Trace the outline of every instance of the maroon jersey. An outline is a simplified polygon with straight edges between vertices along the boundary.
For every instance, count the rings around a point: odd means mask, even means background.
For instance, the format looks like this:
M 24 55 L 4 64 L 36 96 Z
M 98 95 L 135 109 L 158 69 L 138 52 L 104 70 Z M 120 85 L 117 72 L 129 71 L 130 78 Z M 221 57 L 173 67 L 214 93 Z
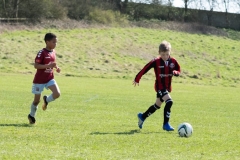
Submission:
M 142 76 L 146 73 L 152 68 L 154 68 L 155 76 L 156 76 L 155 85 L 155 89 L 156 91 L 164 89 L 169 90 L 167 91 L 171 92 L 171 82 L 173 74 L 173 70 L 174 71 L 179 74 L 180 74 L 180 66 L 176 60 L 175 58 L 170 57 L 165 63 L 164 60 L 160 57 L 154 59 L 144 66 L 144 68 L 137 74 L 135 78 L 135 82 L 139 83 L 140 80 Z
M 44 48 L 43 49 L 39 51 L 35 59 L 35 63 L 41 64 L 44 65 L 49 64 L 53 62 L 55 62 L 56 57 L 55 50 L 51 51 L 48 50 Z M 45 69 L 37 69 L 37 71 L 34 78 L 33 83 L 41 84 L 46 83 L 53 79 L 53 77 L 54 79 L 53 68 L 47 68 Z

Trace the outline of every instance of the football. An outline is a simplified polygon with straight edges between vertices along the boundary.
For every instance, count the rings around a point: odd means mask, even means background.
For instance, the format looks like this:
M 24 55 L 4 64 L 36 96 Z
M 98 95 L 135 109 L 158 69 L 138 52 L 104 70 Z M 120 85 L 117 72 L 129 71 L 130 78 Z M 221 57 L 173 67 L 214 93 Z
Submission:
M 191 136 L 193 132 L 193 128 L 192 128 L 191 124 L 190 124 L 186 122 L 182 123 L 178 126 L 178 133 L 180 137 L 190 137 Z

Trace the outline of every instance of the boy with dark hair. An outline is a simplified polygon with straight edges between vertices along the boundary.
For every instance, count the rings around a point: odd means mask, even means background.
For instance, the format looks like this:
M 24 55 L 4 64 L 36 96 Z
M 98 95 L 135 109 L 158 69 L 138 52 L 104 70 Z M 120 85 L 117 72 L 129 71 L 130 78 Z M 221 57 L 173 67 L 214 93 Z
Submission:
M 171 49 L 171 45 L 168 41 L 164 41 L 160 44 L 159 49 L 159 57 L 152 60 L 147 64 L 144 67 L 136 76 L 133 82 L 133 86 L 139 85 L 139 82 L 142 76 L 146 73 L 152 68 L 154 68 L 155 76 L 156 76 L 155 85 L 155 90 L 157 93 L 156 97 L 157 96 L 155 104 L 154 104 L 147 109 L 144 113 L 140 113 L 137 115 L 139 122 L 138 120 L 138 125 L 141 130 L 142 126 L 147 117 L 148 117 L 161 107 L 161 104 L 165 101 L 164 115 L 163 130 L 170 131 L 174 131 L 174 129 L 169 123 L 170 115 L 171 111 L 171 107 L 173 103 L 172 99 L 169 93 L 171 92 L 171 84 L 172 76 L 179 76 L 180 74 L 180 66 L 177 61 L 177 60 L 170 56 Z
M 48 96 L 43 96 L 43 102 L 42 109 L 44 110 L 48 109 L 47 108 L 48 103 L 52 102 L 60 96 L 60 90 L 58 86 L 56 81 L 54 79 L 53 68 L 55 68 L 58 73 L 61 71 L 56 62 L 55 63 L 56 57 L 56 53 L 54 49 L 56 47 L 57 41 L 57 37 L 55 34 L 51 33 L 47 33 L 44 38 L 44 40 L 46 44 L 46 48 L 44 48 L 38 52 L 37 57 L 36 55 L 34 66 L 37 70 L 33 81 L 32 92 L 34 95 L 34 99 L 31 105 L 30 110 L 30 114 L 28 115 L 28 119 L 30 124 L 35 124 L 36 120 L 35 121 L 35 116 L 41 96 L 41 94 L 44 88 L 52 90 L 52 94 Z

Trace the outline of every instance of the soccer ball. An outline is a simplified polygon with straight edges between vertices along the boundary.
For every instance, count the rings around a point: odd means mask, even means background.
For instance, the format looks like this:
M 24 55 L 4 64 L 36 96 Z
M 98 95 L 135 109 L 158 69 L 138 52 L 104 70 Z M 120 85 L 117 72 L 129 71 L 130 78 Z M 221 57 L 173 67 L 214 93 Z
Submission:
M 193 132 L 193 128 L 192 128 L 191 124 L 190 124 L 186 122 L 182 123 L 178 126 L 178 133 L 180 137 L 190 137 L 191 136 Z

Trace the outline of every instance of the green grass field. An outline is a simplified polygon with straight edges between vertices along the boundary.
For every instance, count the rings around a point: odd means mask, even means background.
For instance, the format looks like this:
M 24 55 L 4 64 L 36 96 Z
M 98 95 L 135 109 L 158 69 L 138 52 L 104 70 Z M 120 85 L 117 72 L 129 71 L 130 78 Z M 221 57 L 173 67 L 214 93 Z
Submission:
M 217 36 L 185 33 L 170 30 L 150 29 L 133 27 L 129 28 L 118 28 L 101 27 L 97 28 L 61 29 L 32 29 L 10 31 L 6 30 L 0 32 L 0 159 L 23 159 L 92 159 L 97 160 L 104 159 L 158 159 L 162 160 L 169 159 L 175 160 L 182 159 L 193 160 L 197 159 L 206 160 L 238 160 L 240 156 L 239 101 L 240 85 L 239 40 L 234 31 L 235 38 L 229 38 Z M 156 57 L 159 43 L 165 39 L 170 41 L 173 47 L 172 56 L 177 58 L 182 68 L 182 76 L 173 79 L 173 91 L 171 95 L 174 101 L 171 116 L 171 124 L 176 129 L 181 122 L 189 122 L 193 127 L 194 131 L 191 138 L 179 138 L 177 131 L 167 132 L 162 130 L 163 114 L 164 106 L 145 121 L 143 129 L 139 130 L 137 124 L 137 113 L 144 111 L 155 102 L 155 92 L 153 88 L 154 79 L 153 70 L 149 71 L 142 79 L 139 87 L 132 87 L 132 80 L 141 68 L 154 57 Z M 46 32 L 53 32 L 57 34 L 59 40 L 57 48 L 57 62 L 63 71 L 59 74 L 55 74 L 62 94 L 59 99 L 49 104 L 47 111 L 41 111 L 41 101 L 36 117 L 37 123 L 34 127 L 29 125 L 27 117 L 33 97 L 31 92 L 32 82 L 35 71 L 32 64 L 38 51 L 45 46 L 43 39 Z M 46 89 L 43 94 L 51 94 Z
M 0 112 L 0 159 L 98 159 L 190 159 L 213 159 L 223 160 L 230 159 L 239 159 L 240 155 L 239 119 L 240 111 L 238 104 L 240 88 L 216 86 L 206 86 L 177 83 L 173 83 L 173 91 L 171 94 L 174 101 L 171 117 L 171 124 L 176 128 L 180 123 L 185 122 L 191 123 L 194 129 L 192 137 L 188 138 L 179 138 L 177 131 L 171 132 L 162 131 L 163 107 L 153 115 L 147 119 L 142 130 L 139 130 L 137 126 L 137 113 L 144 111 L 155 101 L 155 94 L 152 80 L 142 80 L 139 87 L 132 87 L 132 80 L 96 78 L 55 76 L 60 87 L 62 95 L 59 99 L 49 104 L 49 108 L 43 112 L 41 108 L 41 102 L 36 116 L 37 124 L 33 126 L 28 125 L 27 115 L 30 109 L 30 105 L 33 99 L 31 92 L 31 88 L 33 75 L 13 74 L 1 73 Z M 45 90 L 43 94 L 48 94 L 51 92 Z

